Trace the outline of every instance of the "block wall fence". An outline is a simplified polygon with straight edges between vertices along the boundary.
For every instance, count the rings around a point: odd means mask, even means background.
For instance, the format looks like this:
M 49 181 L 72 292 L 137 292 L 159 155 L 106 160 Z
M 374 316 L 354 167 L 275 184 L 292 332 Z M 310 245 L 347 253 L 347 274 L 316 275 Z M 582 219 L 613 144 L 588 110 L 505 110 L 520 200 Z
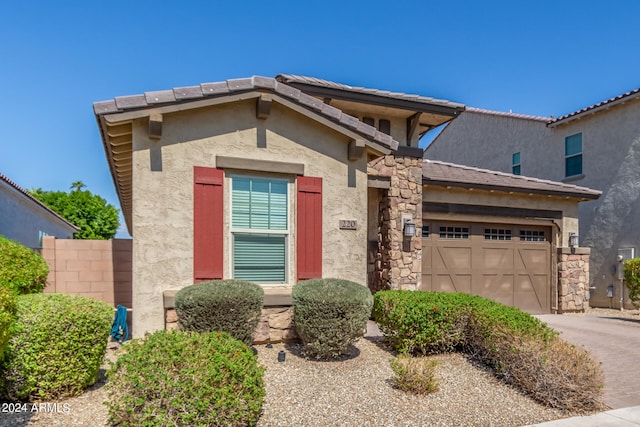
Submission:
M 132 308 L 132 240 L 128 239 L 98 240 L 87 240 L 57 239 L 51 236 L 44 236 L 42 243 L 41 254 L 49 266 L 49 274 L 46 287 L 43 292 L 57 292 L 96 298 L 114 306 L 122 305 L 128 308 Z

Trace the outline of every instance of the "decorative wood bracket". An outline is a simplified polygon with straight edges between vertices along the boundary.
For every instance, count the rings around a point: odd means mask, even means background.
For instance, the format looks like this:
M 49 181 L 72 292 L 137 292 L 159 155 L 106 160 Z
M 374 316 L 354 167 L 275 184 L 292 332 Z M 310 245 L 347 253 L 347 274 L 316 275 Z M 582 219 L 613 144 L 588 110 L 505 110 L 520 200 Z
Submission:
M 353 140 L 349 142 L 348 151 L 348 157 L 349 161 L 353 161 L 357 160 L 361 158 L 364 152 L 365 143 L 364 140 L 361 140 Z
M 256 111 L 256 117 L 260 119 L 267 119 L 270 115 L 272 100 L 272 96 L 264 94 L 257 98 Z
M 152 113 L 149 117 L 148 134 L 149 138 L 154 139 L 160 139 L 162 135 L 162 125 L 163 119 L 162 114 L 156 113 Z
M 410 146 L 413 138 L 418 128 L 421 113 L 419 112 L 407 118 L 407 145 Z

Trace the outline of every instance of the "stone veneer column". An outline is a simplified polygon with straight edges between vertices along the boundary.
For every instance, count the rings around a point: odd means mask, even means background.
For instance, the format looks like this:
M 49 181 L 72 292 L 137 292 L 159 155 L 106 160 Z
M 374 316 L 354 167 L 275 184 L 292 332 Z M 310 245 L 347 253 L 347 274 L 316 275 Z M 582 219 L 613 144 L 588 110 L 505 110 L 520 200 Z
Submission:
M 421 288 L 422 254 L 421 230 L 422 224 L 422 158 L 408 156 L 388 155 L 378 161 L 369 165 L 379 173 L 379 175 L 390 177 L 390 188 L 383 195 L 379 206 L 378 235 L 378 258 L 376 262 L 376 277 L 375 290 L 384 289 L 398 289 L 417 290 Z M 416 226 L 416 236 L 405 238 L 403 234 L 403 216 L 409 217 Z
M 559 312 L 583 312 L 588 308 L 590 295 L 589 290 L 589 264 L 590 248 L 558 248 L 558 308 Z

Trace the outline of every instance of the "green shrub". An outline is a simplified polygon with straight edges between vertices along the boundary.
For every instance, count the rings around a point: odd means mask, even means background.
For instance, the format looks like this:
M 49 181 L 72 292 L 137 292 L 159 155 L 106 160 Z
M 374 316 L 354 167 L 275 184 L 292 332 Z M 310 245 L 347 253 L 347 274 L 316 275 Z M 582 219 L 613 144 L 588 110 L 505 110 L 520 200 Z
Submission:
M 263 377 L 264 371 L 249 347 L 225 333 L 215 332 L 204 333 L 160 331 L 125 344 L 125 352 L 111 368 L 107 375 L 107 385 L 109 418 L 112 423 L 124 426 L 164 426 L 168 425 L 187 426 L 203 425 L 220 426 L 241 426 L 254 425 L 259 417 L 265 392 Z
M 217 331 L 225 332 L 248 345 L 253 344 L 253 334 L 260 319 L 264 300 L 264 292 L 260 286 L 250 282 L 238 280 L 216 280 L 196 284 L 185 288 L 176 293 L 175 300 L 175 307 L 180 327 L 184 330 L 204 332 Z
M 41 256 L 32 250 L 16 242 L 12 241 L 0 236 L 0 287 L 6 287 L 19 294 L 24 294 L 41 292 L 44 289 L 49 270 L 47 264 Z
M 368 288 L 350 281 L 335 279 L 313 279 L 298 283 L 293 289 L 292 294 L 294 313 L 294 321 L 298 334 L 303 342 L 305 354 L 320 359 L 334 358 L 347 353 L 351 345 L 358 339 L 363 336 L 366 329 L 366 325 L 371 313 L 373 298 Z
M 626 260 L 624 263 L 624 282 L 628 290 L 629 296 L 631 301 L 635 307 L 640 307 L 640 257 L 635 259 Z
M 400 390 L 420 395 L 432 393 L 438 390 L 438 381 L 435 374 L 435 369 L 439 363 L 437 360 L 425 358 L 416 358 L 405 356 L 400 356 L 391 360 L 391 366 L 394 372 L 395 376 L 393 380 L 394 385 Z
M 383 291 L 376 293 L 373 312 L 375 319 L 393 347 L 403 353 L 426 354 L 448 351 L 463 351 L 493 368 L 497 375 L 545 405 L 565 410 L 586 411 L 601 409 L 600 399 L 603 389 L 603 375 L 600 367 L 584 349 L 577 348 L 561 340 L 555 331 L 534 317 L 518 309 L 476 296 L 463 294 L 436 292 Z
M 412 292 L 404 291 L 384 291 L 375 294 L 373 310 L 373 316 L 381 330 L 387 337 L 391 345 L 398 351 L 402 353 L 421 354 L 433 354 L 458 350 L 465 343 L 465 335 L 470 309 L 470 296 L 465 294 Z
M 1 359 L 6 345 L 9 339 L 10 328 L 15 316 L 16 307 L 15 298 L 12 292 L 8 289 L 0 286 L 0 359 Z
M 100 366 L 104 358 L 108 338 L 113 317 L 113 308 L 103 302 L 86 297 L 58 294 L 31 294 L 17 297 L 17 314 L 12 333 L 0 367 L 0 395 L 13 400 L 31 401 L 56 399 L 60 397 L 77 395 L 97 380 Z

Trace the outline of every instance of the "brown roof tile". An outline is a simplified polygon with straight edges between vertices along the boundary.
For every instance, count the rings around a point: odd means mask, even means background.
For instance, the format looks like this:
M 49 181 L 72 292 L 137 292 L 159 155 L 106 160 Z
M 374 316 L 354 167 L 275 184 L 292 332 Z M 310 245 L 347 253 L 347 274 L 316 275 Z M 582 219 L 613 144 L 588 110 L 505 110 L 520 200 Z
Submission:
M 394 92 L 369 88 L 351 86 L 317 78 L 311 77 L 288 74 L 280 74 L 276 76 L 276 80 L 288 84 L 294 84 L 296 83 L 334 89 L 339 90 L 378 96 L 388 98 L 418 103 L 431 104 L 453 108 L 464 109 L 464 105 L 459 103 L 412 94 L 407 94 L 399 92 Z
M 340 110 L 302 92 L 298 89 L 268 77 L 254 76 L 249 78 L 232 79 L 222 82 L 204 83 L 198 86 L 175 88 L 170 90 L 154 91 L 139 95 L 117 97 L 113 100 L 98 102 L 94 103 L 94 111 L 97 116 L 137 109 L 142 109 L 162 104 L 171 104 L 192 101 L 199 98 L 211 96 L 218 96 L 236 92 L 255 90 L 270 90 L 284 97 L 294 101 L 314 111 L 327 117 L 343 126 L 385 146 L 392 150 L 397 149 L 399 143 L 371 126 L 364 124 L 357 119 L 344 113 Z
M 638 88 L 619 95 L 589 106 L 566 115 L 560 116 L 551 123 L 552 126 L 564 123 L 570 121 L 579 117 L 586 113 L 597 111 L 601 109 L 610 107 L 619 103 L 627 101 L 635 98 L 640 97 L 640 88 Z
M 467 107 L 465 111 L 474 113 L 490 115 L 520 119 L 538 121 L 548 123 L 552 121 L 552 117 L 548 117 L 531 115 L 521 114 L 509 112 L 503 112 L 484 109 L 472 107 Z
M 552 181 L 470 167 L 444 162 L 425 159 L 423 163 L 423 183 L 428 184 L 450 186 L 467 188 L 490 189 L 502 191 L 508 191 L 581 198 L 588 199 L 597 199 L 602 193 L 593 189 Z

